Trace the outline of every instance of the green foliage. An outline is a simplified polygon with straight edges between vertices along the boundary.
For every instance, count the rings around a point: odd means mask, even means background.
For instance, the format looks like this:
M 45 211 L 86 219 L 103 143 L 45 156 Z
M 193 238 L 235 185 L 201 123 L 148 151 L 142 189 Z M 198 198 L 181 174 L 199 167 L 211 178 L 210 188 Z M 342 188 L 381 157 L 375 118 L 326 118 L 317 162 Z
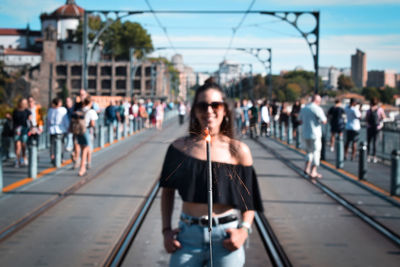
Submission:
M 338 89 L 341 90 L 350 90 L 354 88 L 355 86 L 351 78 L 351 77 L 341 74 L 338 79 Z
M 134 53 L 136 57 L 140 59 L 147 53 L 153 51 L 153 47 L 151 37 L 143 27 L 139 23 L 127 21 L 123 23 L 119 20 L 113 20 L 109 19 L 107 22 L 101 21 L 100 17 L 96 16 L 91 16 L 89 19 L 89 40 L 93 41 L 95 37 L 95 34 L 107 24 L 111 25 L 102 33 L 99 39 L 103 45 L 103 52 L 118 60 L 129 60 L 129 51 L 131 47 L 134 48 Z M 75 34 L 74 39 L 77 43 L 82 43 L 83 25 L 81 21 Z
M 390 87 L 386 87 L 382 90 L 379 90 L 380 96 L 380 100 L 384 103 L 391 104 L 393 105 L 395 101 L 394 99 L 394 95 L 400 93 L 400 90 Z
M 368 100 L 370 100 L 374 98 L 380 99 L 380 93 L 378 89 L 374 87 L 365 87 L 367 88 L 363 88 L 361 94 Z

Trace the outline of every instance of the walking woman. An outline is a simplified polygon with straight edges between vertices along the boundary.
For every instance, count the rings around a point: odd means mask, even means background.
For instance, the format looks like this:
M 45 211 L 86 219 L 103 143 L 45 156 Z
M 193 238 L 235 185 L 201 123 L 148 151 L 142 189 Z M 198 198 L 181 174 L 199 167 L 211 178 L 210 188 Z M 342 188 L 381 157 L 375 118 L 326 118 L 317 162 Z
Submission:
M 13 124 L 14 137 L 15 147 L 15 152 L 16 156 L 15 167 L 18 168 L 22 165 L 22 166 L 26 166 L 27 164 L 26 149 L 26 145 L 28 140 L 28 136 L 29 128 L 31 124 L 31 119 L 32 115 L 31 111 L 29 111 L 28 107 L 28 103 L 26 98 L 21 98 L 18 102 L 17 108 L 13 112 L 12 116 Z
M 169 266 L 203 266 L 209 264 L 208 232 L 207 178 L 206 144 L 204 134 L 207 127 L 211 136 L 211 155 L 213 178 L 213 227 L 212 234 L 213 262 L 214 266 L 243 266 L 245 259 L 243 244 L 246 240 L 251 229 L 255 210 L 262 211 L 263 209 L 251 153 L 247 145 L 233 138 L 234 129 L 231 110 L 220 87 L 209 78 L 203 86 L 197 89 L 190 114 L 189 135 L 176 140 L 170 145 L 165 158 L 160 180 L 162 191 L 161 207 L 164 245 L 167 252 L 172 253 Z M 172 229 L 171 220 L 174 207 L 174 198 L 175 190 L 179 193 L 183 202 L 178 229 Z

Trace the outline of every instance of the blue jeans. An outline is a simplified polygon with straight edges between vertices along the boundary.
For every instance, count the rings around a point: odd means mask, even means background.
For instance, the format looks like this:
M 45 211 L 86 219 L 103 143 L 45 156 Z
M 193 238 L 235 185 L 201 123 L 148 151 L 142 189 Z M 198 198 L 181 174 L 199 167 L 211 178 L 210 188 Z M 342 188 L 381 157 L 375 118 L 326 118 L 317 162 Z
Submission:
M 171 267 L 181 266 L 196 267 L 210 266 L 209 259 L 209 234 L 208 227 L 194 224 L 190 225 L 184 222 L 180 221 L 179 224 L 180 231 L 177 238 L 183 247 L 171 255 L 170 264 Z M 225 230 L 229 228 L 237 228 L 239 222 L 237 220 L 232 222 L 224 224 L 218 224 L 212 228 L 212 240 L 213 266 L 217 267 L 222 266 L 230 267 L 243 266 L 245 261 L 245 255 L 243 246 L 232 252 L 223 247 L 223 242 L 228 236 Z M 181 215 L 189 219 L 191 217 L 183 213 Z

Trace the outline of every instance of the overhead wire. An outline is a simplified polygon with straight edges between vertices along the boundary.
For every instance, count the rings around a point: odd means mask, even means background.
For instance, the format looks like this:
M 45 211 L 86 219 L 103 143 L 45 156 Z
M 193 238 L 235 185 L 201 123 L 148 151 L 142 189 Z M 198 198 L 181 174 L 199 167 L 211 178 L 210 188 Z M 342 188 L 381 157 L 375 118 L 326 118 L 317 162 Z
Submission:
M 166 36 L 167 39 L 170 45 L 175 52 L 177 52 L 168 34 L 167 29 L 167 28 L 163 26 L 163 25 L 157 16 L 148 0 L 145 0 L 146 3 L 154 17 L 157 22 L 157 23 L 159 26 L 163 31 Z
M 243 23 L 245 19 L 249 13 L 256 0 L 253 0 L 250 4 L 248 9 L 247 10 L 244 14 L 240 22 L 239 23 L 236 27 L 232 28 L 232 32 L 231 39 L 230 39 L 228 47 L 226 51 L 223 59 L 225 60 L 228 53 L 232 46 L 234 38 L 238 29 L 240 28 Z

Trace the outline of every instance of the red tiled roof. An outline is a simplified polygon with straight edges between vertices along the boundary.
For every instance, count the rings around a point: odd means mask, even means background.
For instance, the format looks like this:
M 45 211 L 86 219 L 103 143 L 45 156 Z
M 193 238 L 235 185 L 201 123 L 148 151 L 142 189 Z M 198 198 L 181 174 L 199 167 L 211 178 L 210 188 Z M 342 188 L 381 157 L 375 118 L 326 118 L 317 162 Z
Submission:
M 79 6 L 75 4 L 75 1 L 67 1 L 66 4 L 60 7 L 53 12 L 52 15 L 55 15 L 61 17 L 79 17 L 83 16 L 84 12 L 84 9 Z
M 27 31 L 26 29 L 7 28 L 0 28 L 0 35 L 26 35 Z M 29 35 L 32 36 L 41 36 L 41 31 L 29 31 Z
M 29 51 L 21 50 L 17 50 L 9 48 L 5 48 L 7 49 L 4 49 L 4 54 L 7 55 L 27 55 L 25 56 L 41 55 L 41 53 L 39 52 Z

